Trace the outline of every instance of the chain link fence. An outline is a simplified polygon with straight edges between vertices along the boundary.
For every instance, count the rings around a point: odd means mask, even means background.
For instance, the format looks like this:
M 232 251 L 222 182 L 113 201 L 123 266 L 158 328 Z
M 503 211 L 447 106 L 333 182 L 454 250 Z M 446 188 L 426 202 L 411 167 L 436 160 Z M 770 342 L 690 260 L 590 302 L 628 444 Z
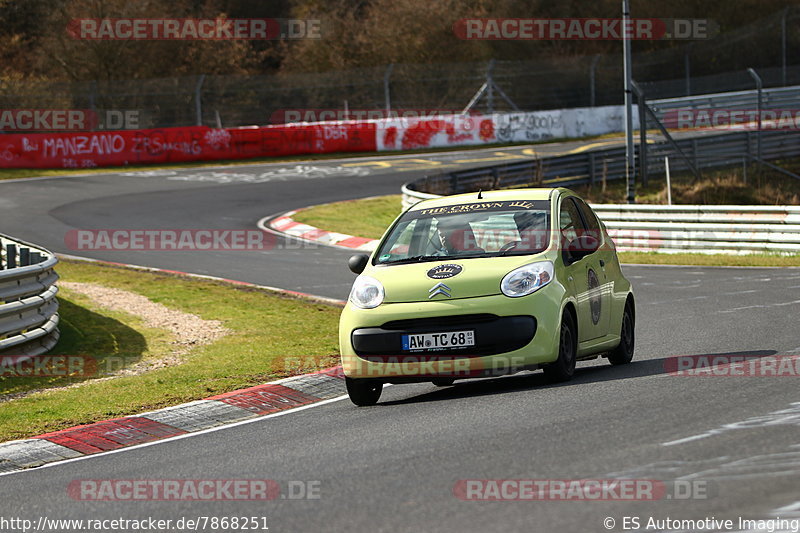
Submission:
M 312 110 L 303 115 L 313 117 L 319 110 L 349 110 L 431 110 L 462 111 L 485 83 L 490 87 L 475 104 L 474 109 L 488 113 L 516 109 L 527 111 L 615 104 L 622 104 L 622 64 L 621 43 L 616 43 L 620 51 L 603 55 L 564 58 L 557 57 L 525 61 L 503 61 L 438 64 L 397 64 L 334 72 L 244 76 L 194 76 L 154 79 L 78 82 L 48 81 L 0 81 L 0 109 L 52 109 L 133 110 L 138 114 L 137 128 L 201 125 L 226 126 L 262 125 L 285 122 L 288 110 Z M 755 67 L 764 81 L 764 88 L 800 84 L 800 66 L 796 51 L 800 49 L 800 6 L 795 6 L 714 38 L 651 51 L 652 43 L 634 42 L 634 74 L 649 99 L 674 97 L 754 88 L 746 69 Z

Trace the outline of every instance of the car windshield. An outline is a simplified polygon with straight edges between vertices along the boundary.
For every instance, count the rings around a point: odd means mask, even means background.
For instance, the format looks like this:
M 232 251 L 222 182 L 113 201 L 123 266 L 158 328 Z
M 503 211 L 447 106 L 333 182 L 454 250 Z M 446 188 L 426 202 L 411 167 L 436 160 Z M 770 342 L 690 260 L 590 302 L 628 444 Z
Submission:
M 405 213 L 395 224 L 375 255 L 375 264 L 434 261 L 445 259 L 461 259 L 507 255 L 521 255 L 537 253 L 545 250 L 549 243 L 549 200 L 518 200 L 514 201 L 493 201 L 459 204 L 442 207 L 415 210 Z

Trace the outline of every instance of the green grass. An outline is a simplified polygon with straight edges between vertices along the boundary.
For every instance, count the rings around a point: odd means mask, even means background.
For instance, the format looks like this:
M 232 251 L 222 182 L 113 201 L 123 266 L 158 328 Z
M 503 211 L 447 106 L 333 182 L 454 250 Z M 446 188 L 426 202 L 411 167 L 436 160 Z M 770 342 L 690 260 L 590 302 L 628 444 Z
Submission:
M 375 239 L 380 238 L 388 226 L 400 212 L 401 199 L 400 194 L 382 197 L 333 203 L 310 207 L 299 212 L 293 218 L 298 221 L 326 230 Z M 620 261 L 627 263 L 735 266 L 800 266 L 800 254 L 789 255 L 769 254 L 736 255 L 722 254 L 695 254 L 687 253 L 673 254 L 650 252 L 619 252 Z
M 696 180 L 693 175 L 685 173 L 671 176 L 673 204 L 728 205 L 796 205 L 800 203 L 800 181 L 765 167 L 760 169 L 758 165 L 750 165 L 747 169 L 747 177 L 746 182 L 742 166 L 718 170 L 702 170 L 701 179 Z M 570 188 L 590 202 L 595 203 L 626 203 L 626 180 L 612 180 L 604 186 L 601 181 L 591 185 L 574 186 Z M 636 202 L 648 204 L 667 204 L 666 179 L 664 173 L 649 176 L 647 187 L 637 181 L 636 192 Z M 775 162 L 780 166 L 795 173 L 800 172 L 800 160 Z
M 85 356 L 85 371 L 66 376 L 34 376 L 12 377 L 9 373 L 0 378 L 0 395 L 12 394 L 51 387 L 65 386 L 89 380 L 109 368 L 117 369 L 117 362 L 122 361 L 129 366 L 155 354 L 166 352 L 170 337 L 167 331 L 146 328 L 139 319 L 107 311 L 94 312 L 90 301 L 84 297 L 62 288 L 59 292 L 60 337 L 58 345 L 48 354 L 55 356 Z M 74 363 L 81 362 L 75 358 Z
M 648 252 L 619 252 L 618 254 L 621 262 L 631 264 L 693 265 L 702 266 L 737 266 L 796 267 L 800 266 L 800 254 L 783 255 L 777 254 L 751 254 L 743 255 L 721 254 L 666 253 Z
M 5 393 L 63 385 L 84 380 L 80 387 L 51 389 L 0 403 L 0 441 L 29 437 L 40 433 L 177 404 L 263 383 L 277 378 L 333 366 L 338 363 L 337 327 L 340 308 L 279 295 L 261 290 L 190 278 L 79 262 L 62 261 L 56 270 L 67 281 L 96 283 L 138 293 L 169 307 L 196 314 L 202 318 L 220 320 L 232 333 L 211 344 L 197 347 L 185 356 L 183 364 L 156 369 L 139 375 L 100 380 L 80 378 L 40 379 L 25 383 L 25 378 L 0 380 L 0 392 Z M 81 295 L 65 290 L 60 295 L 63 336 L 53 353 L 65 355 L 90 355 L 98 358 L 123 357 L 131 362 L 159 358 L 169 353 L 171 335 L 168 331 L 144 327 L 140 319 L 126 313 L 105 310 Z
M 402 202 L 402 195 L 391 195 L 379 197 L 332 203 L 315 206 L 298 212 L 291 217 L 296 221 L 326 230 L 357 236 L 376 239 L 380 237 L 386 229 L 401 212 Z

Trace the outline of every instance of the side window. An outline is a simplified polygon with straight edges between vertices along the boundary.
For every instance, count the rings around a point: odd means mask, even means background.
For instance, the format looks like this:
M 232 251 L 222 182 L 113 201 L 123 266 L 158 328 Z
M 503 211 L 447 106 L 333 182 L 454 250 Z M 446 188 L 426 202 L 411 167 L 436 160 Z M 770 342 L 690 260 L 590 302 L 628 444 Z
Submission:
M 431 237 L 432 229 L 430 220 L 420 219 L 415 219 L 406 223 L 405 227 L 398 228 L 394 233 L 394 241 L 389 241 L 387 249 L 391 255 L 395 255 L 401 257 L 406 257 L 423 254 L 428 250 L 432 248 L 431 241 Z
M 594 212 L 591 209 L 582 199 L 574 198 L 575 203 L 577 204 L 583 216 L 589 235 L 601 241 L 602 239 L 602 235 L 600 223 Z
M 415 234 L 414 239 L 417 245 L 413 247 L 411 255 L 434 255 L 442 246 L 437 229 L 436 221 L 432 219 L 423 220 L 421 218 L 415 229 Z
M 400 231 L 395 240 L 391 245 L 389 252 L 394 255 L 408 255 L 414 232 L 419 229 L 416 228 L 418 220 L 412 220 L 411 222 L 407 223 L 405 227 Z
M 559 215 L 559 226 L 562 238 L 562 247 L 565 247 L 571 241 L 583 234 L 584 228 L 580 215 L 574 201 L 570 198 L 566 198 L 562 200 Z

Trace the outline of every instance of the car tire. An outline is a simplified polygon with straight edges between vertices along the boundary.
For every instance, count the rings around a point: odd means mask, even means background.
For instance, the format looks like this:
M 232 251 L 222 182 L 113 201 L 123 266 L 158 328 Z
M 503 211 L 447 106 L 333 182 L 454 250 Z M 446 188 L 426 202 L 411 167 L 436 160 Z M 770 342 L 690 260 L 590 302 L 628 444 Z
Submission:
M 630 363 L 634 355 L 635 341 L 635 320 L 630 301 L 625 303 L 620 336 L 620 344 L 608 354 L 608 359 L 611 365 L 620 365 Z
M 435 386 L 442 387 L 452 386 L 455 380 L 454 378 L 437 378 L 432 380 L 432 382 Z
M 553 363 L 547 364 L 543 368 L 546 379 L 551 383 L 565 382 L 571 380 L 574 374 L 576 364 L 577 348 L 577 333 L 573 318 L 570 312 L 565 312 L 562 317 L 559 336 L 558 359 Z
M 382 393 L 383 383 L 368 379 L 357 379 L 345 377 L 346 388 L 351 402 L 357 406 L 371 406 L 377 403 Z

